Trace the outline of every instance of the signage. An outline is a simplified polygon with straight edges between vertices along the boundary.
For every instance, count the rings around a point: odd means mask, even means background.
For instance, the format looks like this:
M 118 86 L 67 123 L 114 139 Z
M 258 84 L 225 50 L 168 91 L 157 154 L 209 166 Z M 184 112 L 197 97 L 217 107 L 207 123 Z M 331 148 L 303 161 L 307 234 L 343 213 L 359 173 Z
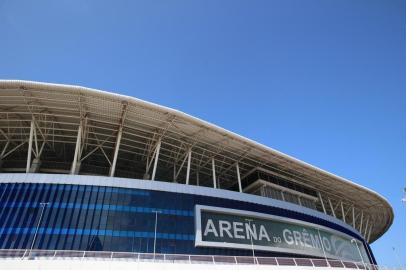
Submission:
M 196 205 L 195 209 L 196 225 L 196 229 L 195 246 L 249 249 L 308 255 L 340 259 L 344 260 L 361 261 L 361 254 L 365 262 L 369 262 L 363 243 L 342 233 L 323 226 L 288 218 L 247 211 L 215 207 Z

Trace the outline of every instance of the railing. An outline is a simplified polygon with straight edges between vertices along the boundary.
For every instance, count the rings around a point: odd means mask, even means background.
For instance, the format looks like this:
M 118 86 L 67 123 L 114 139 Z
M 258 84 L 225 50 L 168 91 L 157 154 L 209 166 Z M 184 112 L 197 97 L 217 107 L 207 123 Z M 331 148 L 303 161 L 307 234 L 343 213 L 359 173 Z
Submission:
M 36 259 L 41 258 L 54 259 L 63 258 L 86 259 L 92 258 L 129 260 L 141 262 L 155 262 L 178 263 L 201 264 L 226 264 L 249 265 L 298 266 L 305 266 L 314 268 L 323 267 L 374 270 L 383 270 L 388 268 L 375 265 L 358 262 L 347 261 L 327 259 L 294 258 L 282 257 L 259 257 L 237 256 L 199 255 L 148 253 L 115 252 L 101 251 L 84 251 L 62 250 L 26 250 L 12 249 L 0 250 L 0 259 Z

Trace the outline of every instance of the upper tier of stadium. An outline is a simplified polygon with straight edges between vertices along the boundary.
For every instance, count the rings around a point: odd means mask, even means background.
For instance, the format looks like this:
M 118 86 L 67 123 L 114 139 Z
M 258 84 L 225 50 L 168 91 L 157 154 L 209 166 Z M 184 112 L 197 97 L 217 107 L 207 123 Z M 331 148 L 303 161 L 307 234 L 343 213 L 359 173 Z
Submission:
M 309 207 L 341 220 L 355 228 L 371 243 L 381 236 L 391 226 L 393 219 L 393 211 L 387 200 L 375 192 L 357 184 L 234 133 L 176 110 L 131 97 L 77 86 L 52 84 L 26 81 L 9 81 L 0 81 L 0 172 L 59 173 L 89 175 L 99 175 L 182 183 L 224 189 L 261 195 L 279 199 Z

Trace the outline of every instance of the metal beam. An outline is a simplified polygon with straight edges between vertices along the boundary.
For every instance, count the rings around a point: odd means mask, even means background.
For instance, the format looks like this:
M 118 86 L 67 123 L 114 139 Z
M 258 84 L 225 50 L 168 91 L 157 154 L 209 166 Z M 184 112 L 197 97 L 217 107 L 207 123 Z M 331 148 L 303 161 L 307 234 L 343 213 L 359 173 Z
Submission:
M 117 137 L 114 153 L 113 160 L 110 171 L 110 177 L 114 177 L 118 155 L 120 145 L 122 136 L 122 126 L 120 126 Z
M 156 155 L 158 148 L 158 143 L 160 146 L 161 142 L 161 138 L 158 138 L 157 142 L 156 142 L 154 147 L 152 148 L 154 149 L 152 154 L 150 158 L 150 154 L 149 153 L 147 157 L 145 158 L 147 159 L 146 166 L 146 173 L 147 175 L 149 171 Z
M 0 155 L 0 159 L 2 159 L 6 152 L 8 146 L 10 142 L 11 141 L 7 141 L 4 147 L 3 148 L 3 149 Z
M 214 157 L 212 157 L 212 171 L 213 183 L 213 187 L 216 189 L 217 188 L 216 177 L 215 162 Z
M 346 223 L 345 215 L 343 203 L 341 200 L 340 204 L 341 204 L 342 218 L 345 223 Z
M 238 182 L 239 192 L 242 192 L 242 190 L 241 177 L 239 168 L 239 164 L 237 161 L 236 166 L 237 180 Z
M 7 140 L 11 140 L 10 139 L 6 133 L 1 129 L 0 128 L 0 132 Z
M 359 231 L 362 235 L 361 230 L 362 232 L 363 218 L 364 214 L 362 210 L 361 212 L 361 219 L 359 229 Z
M 366 238 L 366 236 L 368 228 L 369 220 L 369 216 L 366 222 L 364 233 L 363 236 L 364 234 L 364 238 Z
M 237 157 L 239 158 L 235 161 L 236 162 L 231 164 L 226 168 L 224 169 L 220 172 L 219 177 L 223 176 L 223 175 L 234 167 L 236 163 L 239 163 L 241 161 L 251 152 L 252 148 L 247 149 L 241 156 Z
M 27 156 L 26 169 L 26 173 L 29 173 L 31 162 L 32 143 L 33 141 L 34 124 L 34 120 L 31 120 L 30 131 L 29 139 L 28 150 Z
M 173 170 L 173 182 L 176 182 L 176 163 L 174 163 Z
M 353 224 L 353 228 L 357 229 L 356 228 L 356 224 L 355 213 L 355 209 L 353 205 L 352 207 L 352 214 Z
M 186 184 L 189 185 L 190 170 L 191 162 L 191 153 L 192 155 L 191 147 L 188 151 L 188 162 L 187 167 L 186 180 Z
M 187 159 L 188 159 L 189 153 L 190 150 L 187 150 L 187 151 L 179 168 L 174 177 L 175 182 L 176 181 Z M 189 164 L 189 161 L 188 162 Z M 176 166 L 176 163 L 175 164 Z
M 78 160 L 80 160 L 80 152 L 81 144 L 82 126 L 82 122 L 81 120 L 78 128 L 76 144 L 75 148 L 74 157 L 72 165 L 70 174 L 72 174 L 72 175 L 76 173 L 76 169 Z
M 34 133 L 33 136 L 35 148 L 33 150 L 35 151 L 33 151 L 36 158 L 38 158 L 39 151 L 38 144 L 37 129 L 35 127 L 35 120 L 33 117 L 34 125 L 34 130 L 33 128 Z
M 320 192 L 318 192 L 318 196 L 321 203 L 321 204 L 324 214 L 328 214 L 327 213 L 322 197 L 322 196 Z
M 5 158 L 16 150 L 20 147 L 26 143 L 28 142 L 26 141 L 23 142 L 19 144 L 15 147 L 6 153 L 4 153 L 1 157 L 1 159 L 4 159 Z
M 373 226 L 373 221 L 370 226 L 368 235 L 367 240 L 368 244 L 370 241 L 370 239 Z
M 336 219 L 336 213 L 335 215 L 334 207 L 333 206 L 330 198 L 328 198 L 329 205 L 331 209 L 333 215 Z
M 103 148 L 102 150 L 102 146 L 112 137 L 112 135 L 108 136 L 104 141 L 100 142 L 96 136 L 96 134 L 93 134 L 98 144 L 98 145 L 89 152 L 82 158 L 79 160 L 82 162 L 84 160 L 92 154 L 99 149 L 101 149 L 101 150 L 106 157 L 107 160 L 110 164 L 110 162 L 108 158 L 105 154 Z
M 119 127 L 116 141 L 113 158 L 113 161 L 110 168 L 110 177 L 114 177 L 118 155 L 119 150 L 122 136 L 123 127 L 126 115 L 127 109 L 127 102 L 123 102 L 122 106 L 122 110 L 121 117 L 119 123 Z
M 158 141 L 157 147 L 156 149 L 156 153 L 155 157 L 153 170 L 151 180 L 154 181 L 155 179 L 156 172 L 158 160 L 159 159 L 159 155 L 161 144 L 161 137 Z

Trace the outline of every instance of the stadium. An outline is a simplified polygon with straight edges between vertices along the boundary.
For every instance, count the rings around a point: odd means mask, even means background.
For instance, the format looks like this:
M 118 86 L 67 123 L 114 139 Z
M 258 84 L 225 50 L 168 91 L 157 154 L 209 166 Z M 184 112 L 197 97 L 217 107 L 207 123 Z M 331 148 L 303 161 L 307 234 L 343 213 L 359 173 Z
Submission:
M 260 267 L 268 269 L 275 267 L 347 268 L 362 269 L 376 267 L 376 262 L 369 245 L 385 233 L 391 225 L 394 217 L 393 211 L 387 200 L 374 191 L 214 125 L 181 112 L 131 97 L 82 87 L 23 81 L 0 81 L 0 258 L 0 264 L 46 262 L 67 264 L 67 258 L 80 258 L 76 262 L 98 258 L 97 262 L 139 262 L 144 269 L 154 269 L 164 264 L 178 269 L 203 266 L 202 270 L 211 267 Z

